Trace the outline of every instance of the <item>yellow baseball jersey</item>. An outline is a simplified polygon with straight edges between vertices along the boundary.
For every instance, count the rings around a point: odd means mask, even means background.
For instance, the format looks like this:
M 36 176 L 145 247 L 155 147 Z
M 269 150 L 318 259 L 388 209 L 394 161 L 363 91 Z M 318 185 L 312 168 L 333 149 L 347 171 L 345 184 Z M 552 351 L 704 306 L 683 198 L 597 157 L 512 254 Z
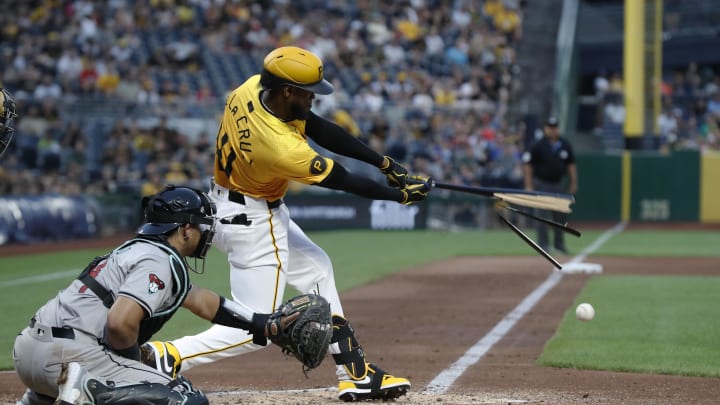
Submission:
M 243 194 L 272 201 L 283 197 L 287 191 L 290 180 L 309 184 L 322 182 L 332 170 L 334 163 L 331 159 L 319 155 L 308 143 L 305 134 L 305 120 L 285 122 L 268 112 L 261 103 L 260 96 L 262 89 L 260 82 L 260 75 L 254 75 L 230 94 L 227 99 L 220 127 L 217 135 L 214 171 L 214 180 L 219 185 Z

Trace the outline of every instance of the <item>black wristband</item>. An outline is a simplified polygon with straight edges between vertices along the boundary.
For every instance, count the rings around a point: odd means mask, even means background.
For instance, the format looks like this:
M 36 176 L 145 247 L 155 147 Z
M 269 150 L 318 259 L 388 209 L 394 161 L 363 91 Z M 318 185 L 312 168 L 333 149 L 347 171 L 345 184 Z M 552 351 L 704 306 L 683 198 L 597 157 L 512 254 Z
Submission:
M 270 316 L 269 314 L 261 314 L 255 313 L 252 319 L 250 332 L 253 334 L 253 343 L 258 345 L 265 346 L 267 345 L 267 339 L 265 336 L 265 326 Z
M 213 323 L 222 325 L 226 326 L 230 326 L 231 325 L 227 325 L 227 321 L 226 319 L 227 315 L 225 310 L 224 309 L 224 303 L 226 299 L 222 296 L 219 297 L 220 300 L 218 308 L 216 312 L 216 313 L 211 321 Z
M 111 349 L 117 354 L 129 359 L 139 361 L 141 352 L 140 351 L 139 343 L 135 343 L 134 345 L 124 349 Z
M 268 345 L 265 336 L 265 324 L 269 318 L 269 314 L 260 314 L 254 313 L 251 320 L 248 320 L 230 310 L 225 306 L 226 298 L 221 296 L 220 297 L 220 304 L 216 313 L 212 320 L 213 323 L 225 326 L 244 329 L 253 335 L 253 343 L 264 346 Z

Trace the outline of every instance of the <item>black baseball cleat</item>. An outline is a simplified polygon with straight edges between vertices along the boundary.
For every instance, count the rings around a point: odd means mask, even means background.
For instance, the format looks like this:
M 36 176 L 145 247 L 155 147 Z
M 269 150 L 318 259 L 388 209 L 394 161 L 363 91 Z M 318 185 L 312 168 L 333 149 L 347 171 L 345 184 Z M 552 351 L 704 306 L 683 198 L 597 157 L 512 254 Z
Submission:
M 393 400 L 406 394 L 411 385 L 408 379 L 393 376 L 387 373 L 373 364 L 367 364 L 368 371 L 366 375 L 363 379 L 357 380 L 352 379 L 340 381 L 338 388 L 339 398 L 346 402 L 356 402 L 368 400 L 380 400 L 384 401 Z
M 172 379 L 177 378 L 181 368 L 182 360 L 178 349 L 170 342 L 151 341 L 144 343 L 141 347 L 141 362 L 165 374 Z

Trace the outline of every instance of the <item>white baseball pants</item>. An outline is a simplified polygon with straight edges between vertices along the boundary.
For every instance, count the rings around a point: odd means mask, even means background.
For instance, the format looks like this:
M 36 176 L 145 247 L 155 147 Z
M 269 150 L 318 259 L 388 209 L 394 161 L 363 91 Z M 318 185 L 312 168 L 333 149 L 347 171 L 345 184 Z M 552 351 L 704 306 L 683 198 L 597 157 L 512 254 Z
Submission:
M 335 283 L 332 265 L 329 256 L 308 237 L 296 223 L 290 219 L 289 210 L 285 204 L 271 210 L 265 200 L 244 196 L 244 205 L 228 200 L 228 190 L 215 184 L 209 192 L 211 200 L 216 204 L 218 218 L 236 222 L 231 224 L 218 223 L 214 245 L 227 254 L 230 270 L 230 278 L 232 298 L 259 313 L 270 313 L 282 303 L 286 282 L 302 293 L 317 293 L 328 300 L 333 314 L 344 315 Z M 257 350 L 264 347 L 252 343 L 252 336 L 244 330 L 218 325 L 214 325 L 207 330 L 196 335 L 183 337 L 172 342 L 180 352 L 183 371 L 195 366 Z M 333 354 L 338 352 L 335 344 L 329 349 Z

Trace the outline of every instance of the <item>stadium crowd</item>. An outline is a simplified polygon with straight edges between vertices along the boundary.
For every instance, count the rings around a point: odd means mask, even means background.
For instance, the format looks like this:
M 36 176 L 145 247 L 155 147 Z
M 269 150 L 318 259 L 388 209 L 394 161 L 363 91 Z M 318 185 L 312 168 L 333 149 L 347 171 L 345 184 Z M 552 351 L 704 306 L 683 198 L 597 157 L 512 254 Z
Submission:
M 656 118 L 657 132 L 664 149 L 695 149 L 720 151 L 720 74 L 718 74 L 718 66 L 701 66 L 694 62 L 684 66 L 666 69 L 660 89 L 661 105 L 661 112 Z M 625 120 L 625 108 L 623 104 L 623 76 L 617 72 L 612 73 L 600 72 L 593 80 L 595 96 L 598 101 L 598 119 L 596 125 L 596 133 L 601 136 L 609 136 L 612 131 L 620 132 Z
M 212 134 L 185 133 L 166 124 L 168 117 L 215 118 L 221 111 L 224 95 L 239 83 L 227 83 L 227 88 L 217 87 L 217 73 L 205 65 L 205 53 L 262 62 L 262 56 L 276 46 L 292 44 L 310 49 L 324 59 L 327 77 L 334 81 L 336 92 L 316 99 L 315 111 L 336 121 L 380 151 L 408 164 L 414 171 L 440 179 L 474 184 L 519 185 L 523 126 L 508 124 L 504 113 L 516 87 L 514 46 L 521 37 L 522 0 L 453 1 L 417 0 L 387 2 L 289 1 L 155 0 L 109 0 L 103 6 L 88 0 L 38 0 L 19 3 L 16 12 L 0 14 L 0 83 L 15 93 L 19 109 L 16 142 L 4 158 L 0 175 L 2 194 L 99 194 L 118 191 L 155 192 L 161 185 L 171 182 L 206 187 L 214 155 Z M 67 106 L 84 99 L 125 106 L 125 111 L 150 113 L 158 118 L 153 125 L 141 125 L 132 113 L 115 119 L 111 125 L 90 125 L 96 117 L 92 113 L 67 115 Z

